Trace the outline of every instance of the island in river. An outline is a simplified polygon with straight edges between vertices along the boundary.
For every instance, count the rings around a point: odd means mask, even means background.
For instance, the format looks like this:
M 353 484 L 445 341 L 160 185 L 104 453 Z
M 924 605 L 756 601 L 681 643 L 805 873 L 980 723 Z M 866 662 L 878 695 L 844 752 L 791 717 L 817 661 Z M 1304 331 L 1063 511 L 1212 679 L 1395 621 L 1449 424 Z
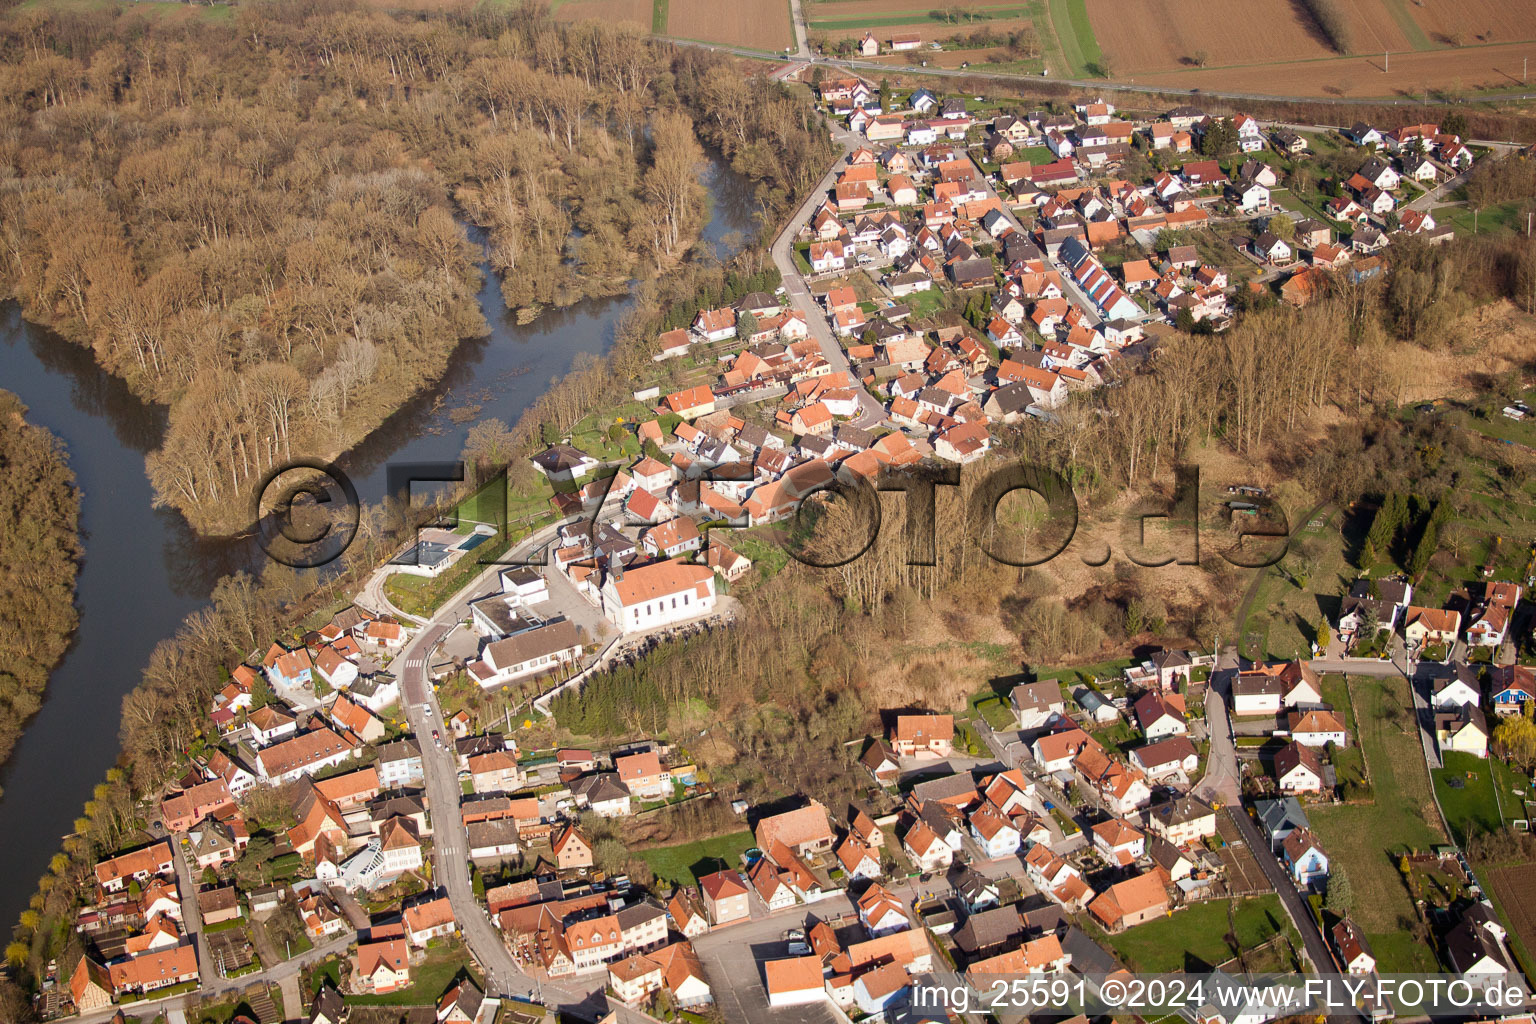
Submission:
M 27 722 L 40 708 L 49 675 L 66 653 L 79 620 L 74 601 L 81 549 L 78 532 L 80 499 L 64 446 L 54 434 L 27 421 L 25 405 L 12 392 L 0 390 L 0 764 L 8 759 Z

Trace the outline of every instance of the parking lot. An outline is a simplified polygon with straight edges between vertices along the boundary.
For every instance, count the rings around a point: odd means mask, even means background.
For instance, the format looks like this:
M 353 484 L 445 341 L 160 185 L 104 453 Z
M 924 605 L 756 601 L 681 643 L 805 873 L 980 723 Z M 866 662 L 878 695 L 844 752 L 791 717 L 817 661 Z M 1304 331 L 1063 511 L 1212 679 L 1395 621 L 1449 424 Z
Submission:
M 769 1008 L 761 962 L 787 957 L 787 947 L 781 936 L 784 930 L 798 924 L 790 915 L 778 915 L 773 918 L 730 925 L 694 939 L 694 946 L 704 967 L 714 995 L 716 1007 L 725 1020 L 735 1022 L 762 1022 L 771 1020 L 775 1024 L 833 1024 L 838 1019 L 829 1001 L 797 1006 Z M 839 900 L 828 901 L 827 907 L 802 908 L 821 917 L 849 911 L 847 901 Z

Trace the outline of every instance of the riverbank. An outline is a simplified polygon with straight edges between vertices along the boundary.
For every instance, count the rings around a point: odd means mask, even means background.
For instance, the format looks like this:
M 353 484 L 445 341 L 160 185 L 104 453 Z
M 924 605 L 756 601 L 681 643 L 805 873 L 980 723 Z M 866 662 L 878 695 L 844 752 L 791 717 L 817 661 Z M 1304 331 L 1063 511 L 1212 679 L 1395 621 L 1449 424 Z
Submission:
M 49 676 L 65 654 L 80 620 L 75 607 L 75 587 L 82 550 L 79 538 L 80 497 L 64 446 L 54 434 L 27 421 L 27 408 L 12 392 L 0 390 L 0 765 L 8 760 L 27 723 L 40 709 Z
M 43 874 L 96 786 L 119 759 L 123 699 L 138 683 L 156 645 L 173 637 L 188 614 L 206 605 L 221 578 L 268 564 L 252 538 L 209 538 L 198 535 L 178 513 L 153 506 L 154 494 L 144 471 L 144 457 L 164 442 L 167 409 L 140 401 L 121 380 L 101 369 L 88 350 L 24 319 L 16 303 L 0 303 L 0 378 L 30 407 L 30 418 L 65 441 L 84 497 L 80 515 L 85 555 L 78 582 L 79 629 L 49 683 L 46 698 L 0 775 L 0 877 L 33 880 Z M 601 356 L 609 350 L 632 298 L 596 299 L 546 313 L 531 324 L 520 325 L 504 305 L 499 283 L 484 262 L 477 301 L 492 331 L 460 342 L 439 382 L 410 401 L 339 461 L 365 503 L 380 504 L 386 494 L 388 464 L 456 461 L 474 422 L 490 417 L 514 424 L 582 355 Z M 701 175 L 712 200 L 703 241 L 726 256 L 751 230 L 750 186 L 722 160 L 713 159 Z M 25 881 L 0 887 L 0 920 L 15 922 L 33 892 Z M 295 575 L 292 586 L 307 587 L 313 581 Z

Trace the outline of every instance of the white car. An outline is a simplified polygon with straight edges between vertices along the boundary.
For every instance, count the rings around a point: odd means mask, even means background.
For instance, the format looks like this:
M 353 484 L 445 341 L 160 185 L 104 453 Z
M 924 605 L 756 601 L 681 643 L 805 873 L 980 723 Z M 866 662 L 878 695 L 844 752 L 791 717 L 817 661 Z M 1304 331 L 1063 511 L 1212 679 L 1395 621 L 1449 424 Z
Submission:
M 431 704 L 424 702 L 421 706 L 421 711 L 423 715 L 430 717 L 432 713 Z

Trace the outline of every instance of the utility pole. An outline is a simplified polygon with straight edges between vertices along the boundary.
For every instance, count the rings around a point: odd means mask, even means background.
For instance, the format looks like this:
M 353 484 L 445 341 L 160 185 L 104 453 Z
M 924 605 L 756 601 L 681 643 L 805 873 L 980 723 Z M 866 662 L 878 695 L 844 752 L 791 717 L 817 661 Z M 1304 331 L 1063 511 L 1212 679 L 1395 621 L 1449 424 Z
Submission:
M 1390 51 L 1384 51 L 1384 72 L 1390 73 Z

